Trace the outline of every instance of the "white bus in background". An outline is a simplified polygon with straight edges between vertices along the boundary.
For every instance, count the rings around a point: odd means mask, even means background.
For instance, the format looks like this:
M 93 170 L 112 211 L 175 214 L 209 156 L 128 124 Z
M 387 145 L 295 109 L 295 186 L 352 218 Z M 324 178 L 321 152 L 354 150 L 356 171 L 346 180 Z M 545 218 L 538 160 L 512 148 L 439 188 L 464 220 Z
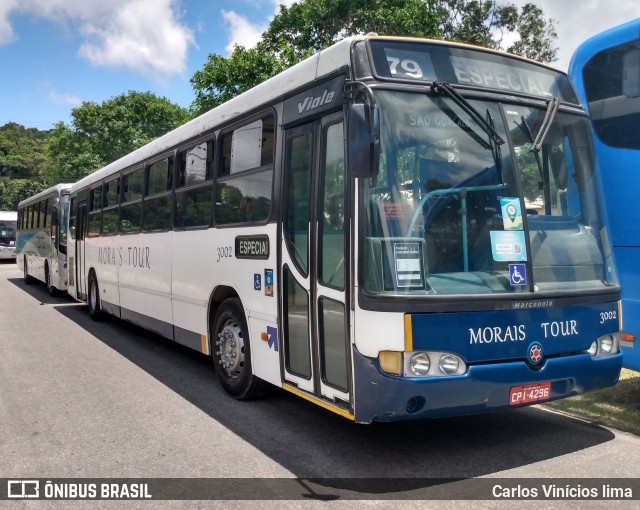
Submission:
M 17 217 L 17 211 L 0 211 L 0 260 L 15 259 L 16 257 L 16 239 Z
M 67 290 L 67 236 L 70 184 L 59 184 L 20 202 L 18 206 L 18 231 L 16 247 L 16 263 L 23 272 L 25 283 L 30 284 L 35 278 L 45 283 L 51 295 Z

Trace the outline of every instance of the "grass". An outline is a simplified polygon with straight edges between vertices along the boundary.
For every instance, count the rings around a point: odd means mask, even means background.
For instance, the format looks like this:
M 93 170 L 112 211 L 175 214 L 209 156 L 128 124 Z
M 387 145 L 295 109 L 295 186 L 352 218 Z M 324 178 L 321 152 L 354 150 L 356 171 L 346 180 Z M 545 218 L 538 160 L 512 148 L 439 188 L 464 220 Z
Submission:
M 623 369 L 618 383 L 614 387 L 548 403 L 543 406 L 591 421 L 595 423 L 614 428 L 640 436 L 640 372 Z

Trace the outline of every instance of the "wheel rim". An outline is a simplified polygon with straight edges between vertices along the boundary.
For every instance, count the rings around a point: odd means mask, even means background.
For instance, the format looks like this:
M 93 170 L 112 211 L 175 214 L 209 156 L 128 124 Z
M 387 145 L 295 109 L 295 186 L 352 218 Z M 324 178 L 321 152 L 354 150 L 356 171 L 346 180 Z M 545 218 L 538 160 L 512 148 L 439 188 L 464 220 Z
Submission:
M 241 328 L 237 321 L 230 319 L 225 322 L 219 334 L 216 344 L 218 347 L 219 366 L 226 372 L 227 376 L 234 379 L 241 376 L 244 365 L 244 342 Z
M 95 285 L 93 281 L 92 280 L 90 284 L 89 295 L 89 302 L 91 309 L 95 311 L 97 308 L 97 296 L 95 290 Z

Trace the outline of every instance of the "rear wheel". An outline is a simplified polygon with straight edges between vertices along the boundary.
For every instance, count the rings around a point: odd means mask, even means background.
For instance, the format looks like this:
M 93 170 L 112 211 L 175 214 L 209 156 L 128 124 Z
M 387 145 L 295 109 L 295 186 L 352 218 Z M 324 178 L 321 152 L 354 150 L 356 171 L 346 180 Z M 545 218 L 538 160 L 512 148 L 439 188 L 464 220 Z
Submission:
M 268 384 L 252 374 L 250 343 L 247 325 L 242 305 L 239 299 L 233 298 L 225 301 L 221 304 L 216 313 L 211 327 L 212 341 L 212 350 L 215 369 L 221 384 L 225 391 L 235 398 L 241 400 L 255 398 L 265 393 Z
M 104 317 L 104 313 L 101 308 L 100 296 L 99 292 L 99 288 L 97 280 L 95 273 L 91 272 L 89 278 L 88 298 L 87 300 L 89 311 L 91 318 L 95 321 L 100 321 Z
M 24 283 L 28 285 L 32 283 L 33 283 L 33 277 L 31 277 L 28 273 L 28 266 L 27 259 L 25 256 L 23 266 L 23 271 Z
M 49 292 L 50 296 L 54 297 L 57 295 L 57 291 L 56 287 L 52 285 L 51 280 L 51 276 L 48 264 L 45 264 L 45 283 Z

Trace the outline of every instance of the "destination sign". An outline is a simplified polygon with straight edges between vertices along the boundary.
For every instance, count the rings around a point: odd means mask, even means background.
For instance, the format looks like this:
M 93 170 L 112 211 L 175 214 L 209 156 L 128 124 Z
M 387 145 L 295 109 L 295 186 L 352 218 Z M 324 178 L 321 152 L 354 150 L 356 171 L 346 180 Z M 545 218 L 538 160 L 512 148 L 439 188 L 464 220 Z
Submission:
M 265 235 L 257 235 L 253 236 L 237 236 L 235 239 L 235 257 L 241 259 L 261 259 L 265 260 L 269 258 L 269 237 Z
M 415 41 L 405 42 L 380 39 L 369 41 L 376 77 L 383 79 L 397 79 L 427 82 L 438 80 L 454 84 L 543 97 L 557 97 L 563 101 L 579 104 L 578 100 L 568 78 L 565 74 L 547 67 L 506 54 L 496 53 L 470 47 L 461 47 Z

